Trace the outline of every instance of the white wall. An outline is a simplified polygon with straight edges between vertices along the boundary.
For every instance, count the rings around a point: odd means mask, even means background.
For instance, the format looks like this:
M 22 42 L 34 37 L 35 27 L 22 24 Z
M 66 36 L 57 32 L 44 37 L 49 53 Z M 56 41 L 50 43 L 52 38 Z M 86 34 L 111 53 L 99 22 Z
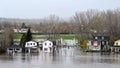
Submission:
M 26 41 L 25 47 L 33 47 L 37 46 L 37 42 L 31 41 L 27 42 Z
M 99 46 L 89 46 L 89 50 L 91 50 L 100 51 L 101 47 Z
M 52 50 L 53 43 L 51 41 L 47 40 L 48 41 L 44 41 L 43 44 L 43 51 L 46 52 L 51 52 L 50 47 Z
M 88 50 L 92 50 L 99 51 L 101 50 L 101 45 L 98 45 L 97 41 L 94 41 L 93 46 L 92 44 L 90 40 L 89 40 L 87 44 L 88 48 Z
M 61 40 L 61 45 L 65 45 L 72 46 L 77 45 L 78 41 L 76 40 Z

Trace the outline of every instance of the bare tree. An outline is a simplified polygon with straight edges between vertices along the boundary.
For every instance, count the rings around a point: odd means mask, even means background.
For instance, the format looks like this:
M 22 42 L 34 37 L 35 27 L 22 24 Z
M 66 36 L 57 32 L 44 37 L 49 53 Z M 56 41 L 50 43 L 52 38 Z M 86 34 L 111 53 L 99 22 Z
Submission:
M 3 24 L 4 28 L 4 32 L 2 34 L 2 44 L 1 42 L 2 47 L 4 47 L 9 46 L 13 44 L 14 34 L 13 29 L 11 23 L 7 22 L 4 22 Z

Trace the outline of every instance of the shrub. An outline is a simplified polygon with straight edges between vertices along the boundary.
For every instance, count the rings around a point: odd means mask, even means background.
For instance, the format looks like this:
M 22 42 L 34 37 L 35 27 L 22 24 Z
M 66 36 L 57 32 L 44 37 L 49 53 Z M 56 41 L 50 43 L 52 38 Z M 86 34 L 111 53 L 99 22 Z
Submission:
M 0 47 L 0 54 L 2 54 L 6 52 L 5 49 L 4 49 Z

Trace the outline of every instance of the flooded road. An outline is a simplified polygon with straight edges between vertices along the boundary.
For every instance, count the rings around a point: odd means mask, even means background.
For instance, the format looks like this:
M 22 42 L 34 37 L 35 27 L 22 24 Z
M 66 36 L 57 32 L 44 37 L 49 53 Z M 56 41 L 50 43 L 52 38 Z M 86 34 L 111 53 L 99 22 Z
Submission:
M 56 53 L 53 54 L 41 52 L 39 53 L 24 54 L 18 53 L 20 54 L 10 54 L 0 55 L 0 68 L 97 68 L 95 67 L 100 68 L 120 68 L 120 56 L 119 54 L 113 55 L 108 54 L 92 53 L 85 53 L 80 51 L 80 49 L 73 47 L 69 48 L 63 48 L 59 49 Z

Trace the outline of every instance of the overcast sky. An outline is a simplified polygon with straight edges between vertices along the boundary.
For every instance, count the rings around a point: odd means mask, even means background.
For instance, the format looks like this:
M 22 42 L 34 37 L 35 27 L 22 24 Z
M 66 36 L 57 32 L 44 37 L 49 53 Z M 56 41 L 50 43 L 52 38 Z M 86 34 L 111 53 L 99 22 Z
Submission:
M 43 18 L 48 16 L 52 14 L 54 14 L 62 18 L 67 18 L 72 16 L 72 14 L 73 16 L 75 12 L 80 11 L 85 11 L 91 9 L 96 9 L 101 10 L 112 9 L 119 8 L 120 6 L 120 0 L 0 0 L 0 17 L 13 18 L 23 18 L 27 19 L 36 18 Z

